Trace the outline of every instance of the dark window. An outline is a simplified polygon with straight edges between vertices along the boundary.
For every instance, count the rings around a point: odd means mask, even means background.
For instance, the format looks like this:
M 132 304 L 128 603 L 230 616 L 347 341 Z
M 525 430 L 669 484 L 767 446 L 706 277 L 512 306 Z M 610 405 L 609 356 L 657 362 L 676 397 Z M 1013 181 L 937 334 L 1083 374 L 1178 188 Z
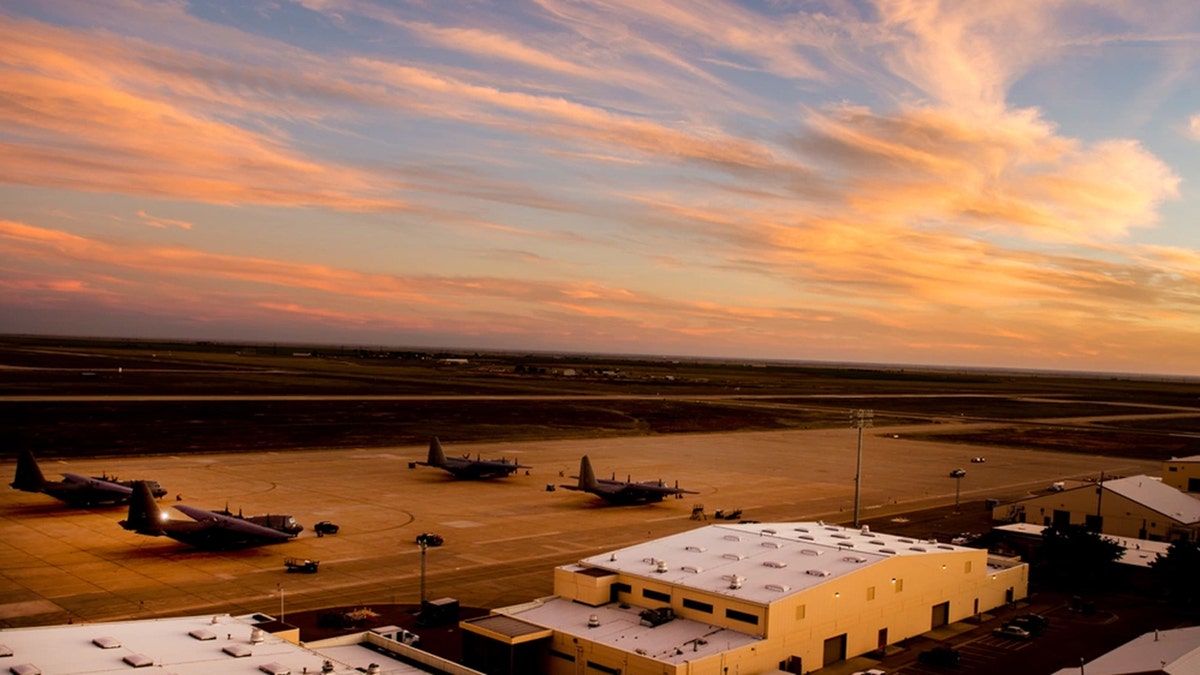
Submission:
M 573 655 L 552 649 L 549 650 L 550 657 L 551 656 L 562 659 L 570 662 L 574 662 L 575 658 Z
M 612 675 L 620 675 L 622 669 L 602 665 L 591 661 L 587 661 L 586 664 L 589 669 L 591 669 Z
M 671 594 L 656 591 L 649 589 L 642 589 L 642 596 L 648 599 L 657 600 L 662 602 L 671 603 Z
M 632 591 L 632 587 L 629 584 L 621 582 L 616 582 L 612 584 L 613 591 L 618 592 L 630 593 Z
M 755 625 L 759 624 L 759 618 L 757 615 L 726 608 L 725 613 L 726 618 L 748 623 Z
M 711 604 L 685 598 L 682 602 L 683 607 L 712 614 L 714 608 Z
M 1200 479 L 1194 478 L 1189 478 L 1188 483 L 1187 492 L 1200 492 Z

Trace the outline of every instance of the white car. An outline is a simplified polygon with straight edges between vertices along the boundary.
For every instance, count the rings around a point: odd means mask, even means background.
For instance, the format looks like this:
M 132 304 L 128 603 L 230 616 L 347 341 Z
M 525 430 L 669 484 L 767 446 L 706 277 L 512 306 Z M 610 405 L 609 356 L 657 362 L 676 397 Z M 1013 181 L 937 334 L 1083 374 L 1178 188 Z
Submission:
M 870 669 L 861 671 L 857 671 L 851 675 L 887 675 L 885 670 L 872 668 L 874 669 Z
M 985 463 L 986 460 L 985 457 L 980 456 L 978 457 L 974 457 L 969 460 L 973 463 Z

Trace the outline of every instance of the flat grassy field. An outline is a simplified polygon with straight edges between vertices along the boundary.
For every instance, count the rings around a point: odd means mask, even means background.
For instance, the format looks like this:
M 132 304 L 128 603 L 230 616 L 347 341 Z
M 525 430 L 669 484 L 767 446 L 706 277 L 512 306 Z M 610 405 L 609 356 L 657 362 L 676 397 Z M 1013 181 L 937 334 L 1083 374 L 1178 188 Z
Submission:
M 0 339 L 0 408 L 10 435 L 0 455 L 10 457 L 22 446 L 46 457 L 164 454 L 416 445 L 435 435 L 455 442 L 527 440 L 846 427 L 853 409 L 872 409 L 876 426 L 912 426 L 909 437 L 1154 459 L 1200 454 L 1200 383 L 1177 379 L 694 360 L 594 356 L 367 350 L 329 347 L 11 337 Z

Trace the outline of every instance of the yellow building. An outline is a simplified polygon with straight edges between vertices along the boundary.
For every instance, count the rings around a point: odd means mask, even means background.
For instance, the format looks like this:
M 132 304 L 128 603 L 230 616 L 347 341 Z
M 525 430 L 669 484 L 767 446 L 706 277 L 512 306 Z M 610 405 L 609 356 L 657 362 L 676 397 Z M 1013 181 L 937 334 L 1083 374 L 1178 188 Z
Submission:
M 1028 566 L 1008 559 L 990 557 L 987 551 L 811 522 L 767 524 L 717 524 L 593 557 L 554 570 L 555 596 L 499 610 L 491 616 L 462 623 L 466 665 L 497 675 L 510 673 L 660 675 L 746 675 L 782 671 L 802 674 L 966 618 L 1026 596 Z
M 1183 538 L 1195 541 L 1200 533 L 1200 500 L 1164 483 L 1156 477 L 1141 475 L 1074 487 L 997 506 L 993 510 L 993 518 L 1000 521 L 1029 523 L 1046 526 L 1084 525 L 1094 532 L 1155 541 L 1172 541 Z
M 1187 493 L 1200 494 L 1200 455 L 1181 458 L 1173 458 L 1164 462 L 1162 479 L 1165 484 Z

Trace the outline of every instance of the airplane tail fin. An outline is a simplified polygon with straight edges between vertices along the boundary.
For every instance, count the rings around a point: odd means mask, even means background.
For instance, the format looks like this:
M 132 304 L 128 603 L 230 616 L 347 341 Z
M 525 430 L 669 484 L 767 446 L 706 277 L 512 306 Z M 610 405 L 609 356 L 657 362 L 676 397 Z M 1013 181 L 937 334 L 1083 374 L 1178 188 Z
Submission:
M 589 458 L 585 455 L 581 460 L 578 482 L 578 487 L 583 490 L 592 490 L 597 488 L 599 484 L 597 480 Z
M 427 460 L 427 465 L 438 467 L 445 465 L 446 461 L 445 455 L 439 440 L 437 437 L 433 437 L 430 442 Z
M 122 528 L 144 534 L 158 535 L 162 533 L 161 522 L 163 516 L 147 483 L 143 481 L 136 481 L 133 485 L 133 493 L 130 500 L 127 518 L 119 522 Z
M 39 492 L 45 484 L 45 478 L 30 450 L 23 449 L 19 451 L 18 460 L 13 482 L 10 484 L 12 488 L 29 492 Z

